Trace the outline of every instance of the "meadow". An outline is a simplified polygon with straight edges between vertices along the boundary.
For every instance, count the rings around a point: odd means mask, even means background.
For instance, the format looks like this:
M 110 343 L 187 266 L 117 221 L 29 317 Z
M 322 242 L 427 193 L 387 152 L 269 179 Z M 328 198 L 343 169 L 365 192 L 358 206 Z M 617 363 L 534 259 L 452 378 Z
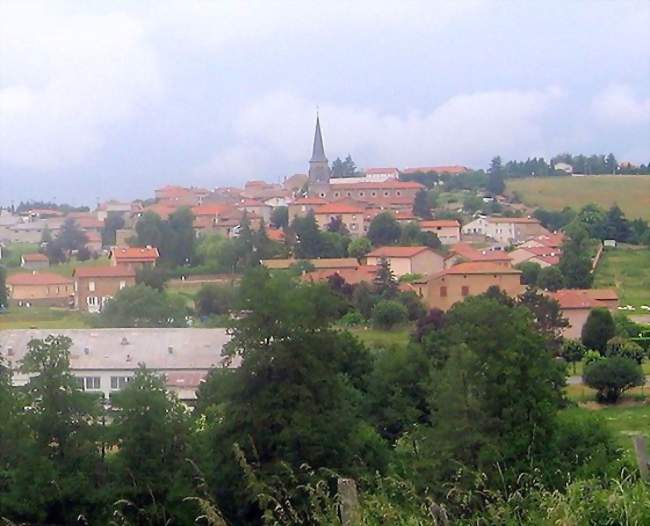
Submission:
M 605 287 L 614 287 L 619 291 L 621 305 L 632 305 L 636 310 L 627 314 L 648 315 L 650 312 L 639 308 L 643 305 L 650 306 L 650 249 L 641 249 L 637 250 L 621 248 L 614 249 L 607 249 L 596 270 L 594 282 L 594 287 L 598 288 Z
M 13 307 L 7 312 L 0 314 L 0 330 L 15 329 L 73 329 L 86 328 L 90 327 L 89 316 L 69 309 L 40 307 L 23 308 Z
M 595 203 L 607 208 L 617 203 L 629 219 L 639 218 L 650 219 L 650 175 L 641 176 L 594 176 L 572 177 L 550 177 L 511 179 L 507 180 L 507 189 L 510 194 L 516 192 L 524 203 L 530 206 L 536 206 L 559 211 L 565 207 L 579 208 L 590 203 Z

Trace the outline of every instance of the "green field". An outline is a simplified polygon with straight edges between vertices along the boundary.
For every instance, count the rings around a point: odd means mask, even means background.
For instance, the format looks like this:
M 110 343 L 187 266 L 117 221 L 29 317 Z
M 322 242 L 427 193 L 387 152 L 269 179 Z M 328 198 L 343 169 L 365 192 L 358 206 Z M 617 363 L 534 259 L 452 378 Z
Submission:
M 640 218 L 650 219 L 650 176 L 587 176 L 583 177 L 556 177 L 509 179 L 507 183 L 507 191 L 517 193 L 525 204 L 556 210 L 569 206 L 575 208 L 579 208 L 590 203 L 595 203 L 607 208 L 614 204 L 618 204 L 629 219 Z
M 649 315 L 650 311 L 640 310 L 641 305 L 650 305 L 650 249 L 636 250 L 617 248 L 615 249 L 607 249 L 595 273 L 594 287 L 614 287 L 618 289 L 621 305 L 632 305 L 636 310 L 627 312 L 628 314 L 643 315 Z
M 0 330 L 13 329 L 27 329 L 31 328 L 46 329 L 69 329 L 86 328 L 90 327 L 88 316 L 78 312 L 67 309 L 40 307 L 22 308 L 14 307 L 7 312 L 0 315 Z
M 355 335 L 369 348 L 389 348 L 395 346 L 406 346 L 408 342 L 411 330 L 410 326 L 389 331 L 385 331 L 371 328 L 353 328 L 349 331 Z

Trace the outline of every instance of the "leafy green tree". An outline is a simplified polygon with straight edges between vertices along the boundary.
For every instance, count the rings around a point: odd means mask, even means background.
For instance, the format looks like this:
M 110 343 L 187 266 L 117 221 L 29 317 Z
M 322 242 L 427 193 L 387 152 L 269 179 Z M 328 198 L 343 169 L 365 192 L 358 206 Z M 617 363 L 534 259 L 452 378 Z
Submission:
M 389 262 L 387 258 L 381 258 L 380 261 L 379 267 L 375 275 L 373 282 L 375 290 L 381 297 L 389 299 L 394 297 L 397 293 L 398 289 L 398 283 L 392 270 Z
M 43 230 L 42 232 L 41 239 L 41 244 L 45 244 L 46 245 L 52 241 L 53 239 L 52 234 L 50 230 L 46 225 Z
M 641 385 L 645 382 L 645 377 L 640 366 L 633 360 L 620 356 L 613 356 L 596 361 L 586 366 L 584 371 L 583 378 L 584 383 L 590 387 L 597 390 L 597 401 L 604 403 L 616 403 L 622 394 L 627 390 L 633 387 Z
M 563 275 L 565 286 L 569 288 L 589 288 L 593 281 L 590 253 L 591 248 L 589 234 L 587 230 L 581 223 L 575 221 L 567 226 L 565 230 L 566 238 L 563 244 L 561 258 L 560 256 L 559 268 Z
M 221 315 L 225 314 L 231 310 L 236 303 L 237 291 L 234 287 L 227 285 L 207 284 L 200 288 L 195 297 L 195 304 L 197 313 L 202 316 Z
M 578 340 L 567 340 L 563 342 L 560 352 L 560 356 L 568 363 L 572 365 L 574 375 L 576 371 L 576 364 L 582 360 L 587 350 L 587 348 Z
M 190 264 L 192 261 L 195 237 L 193 226 L 194 217 L 189 207 L 181 207 L 170 215 L 168 220 L 170 240 L 163 244 L 163 252 L 167 252 L 165 259 L 175 266 Z
M 621 356 L 632 360 L 641 365 L 647 354 L 645 350 L 638 343 L 631 341 L 619 336 L 615 336 L 607 342 L 605 353 L 606 356 Z
M 98 323 L 104 327 L 185 327 L 188 312 L 184 299 L 180 296 L 173 295 L 153 289 L 145 285 L 141 284 L 134 287 L 128 287 L 119 291 L 114 298 L 107 303 L 99 317 Z
M 347 249 L 351 239 L 347 236 L 334 232 L 320 232 L 321 242 L 321 247 L 322 247 L 320 255 L 322 257 L 339 258 L 347 256 Z
M 561 333 L 563 329 L 569 326 L 568 320 L 564 318 L 558 302 L 554 299 L 531 288 L 527 288 L 526 291 L 517 298 L 517 304 L 526 308 L 531 312 L 536 327 L 547 339 L 550 349 L 554 351 L 558 349 L 561 343 L 562 337 Z
M 100 410 L 97 396 L 82 392 L 78 380 L 70 373 L 70 337 L 51 335 L 44 339 L 33 339 L 28 344 L 28 350 L 22 362 L 21 372 L 30 376 L 26 389 L 29 406 L 26 420 L 34 440 L 32 455 L 23 468 L 34 477 L 28 482 L 24 480 L 18 482 L 24 498 L 31 502 L 32 509 L 42 523 L 57 524 L 71 524 L 90 507 L 97 495 L 93 492 L 80 492 L 78 488 L 94 488 L 99 481 L 95 478 L 99 470 L 100 457 L 98 451 Z
M 382 441 L 362 419 L 360 409 L 356 403 L 370 368 L 370 355 L 356 339 L 331 327 L 339 312 L 339 301 L 325 284 L 301 284 L 286 273 L 270 275 L 264 268 L 248 273 L 241 283 L 241 306 L 249 314 L 234 323 L 228 352 L 241 358 L 241 364 L 233 373 L 226 392 L 221 393 L 219 425 L 210 430 L 214 433 L 211 460 L 224 495 L 220 500 L 221 508 L 233 515 L 256 512 L 243 506 L 244 500 L 231 500 L 247 492 L 241 481 L 241 474 L 230 453 L 234 444 L 238 444 L 244 456 L 256 463 L 258 476 L 268 481 L 286 479 L 285 463 L 295 469 L 305 463 L 316 469 L 325 467 L 353 475 L 357 469 L 381 469 L 385 462 L 386 451 Z
M 368 231 L 367 236 L 374 246 L 378 246 L 393 245 L 397 243 L 400 238 L 401 230 L 399 223 L 390 212 L 380 212 L 371 222 Z
M 540 269 L 537 279 L 537 286 L 543 290 L 556 291 L 564 286 L 564 276 L 558 267 L 554 266 L 548 266 Z
M 616 335 L 616 329 L 614 321 L 610 311 L 604 308 L 592 309 L 582 329 L 581 338 L 582 342 L 588 349 L 592 349 L 604 354 L 606 350 L 606 346 L 608 341 Z
M 296 217 L 293 222 L 292 228 L 295 233 L 296 241 L 294 248 L 294 253 L 297 258 L 307 259 L 320 257 L 323 250 L 323 242 L 319 228 L 314 216 L 313 212 L 309 212 L 305 217 Z
M 619 242 L 628 242 L 632 236 L 632 230 L 629 222 L 625 217 L 623 212 L 618 205 L 613 205 L 607 212 L 605 218 L 606 225 L 605 228 L 605 239 L 613 239 Z
M 352 298 L 352 302 L 356 310 L 362 315 L 364 319 L 369 320 L 372 314 L 372 309 L 379 299 L 379 296 L 374 292 L 373 288 L 367 282 L 363 281 L 354 288 Z
M 116 480 L 114 489 L 116 497 L 127 500 L 130 504 L 124 513 L 127 517 L 131 509 L 139 520 L 144 517 L 152 524 L 173 521 L 180 524 L 191 524 L 193 519 L 192 506 L 183 499 L 193 493 L 188 464 L 185 459 L 190 455 L 189 441 L 190 421 L 186 408 L 166 389 L 164 379 L 141 366 L 126 386 L 111 397 L 114 417 L 110 430 L 116 449 L 112 462 Z
M 463 209 L 466 213 L 471 214 L 477 211 L 483 209 L 484 203 L 481 197 L 475 194 L 468 194 L 463 200 Z
M 529 286 L 536 286 L 537 284 L 538 276 L 541 270 L 541 266 L 537 263 L 533 262 L 524 262 L 517 265 L 516 264 L 516 268 L 522 272 L 522 283 Z
M 348 246 L 348 252 L 349 256 L 354 257 L 360 260 L 367 254 L 372 250 L 372 244 L 368 238 L 364 237 L 362 237 L 352 240 Z
M 431 365 L 426 355 L 418 346 L 408 345 L 385 349 L 378 353 L 372 372 L 368 380 L 368 409 L 370 420 L 382 436 L 393 443 L 406 431 L 415 425 L 428 423 L 430 411 L 427 401 L 430 389 L 430 373 Z
M 69 252 L 74 250 L 78 250 L 84 247 L 88 241 L 87 235 L 81 229 L 73 218 L 67 218 L 63 223 L 57 237 L 57 240 L 63 250 Z
M 431 208 L 431 201 L 428 194 L 427 190 L 421 190 L 416 193 L 413 205 L 413 214 L 423 219 L 432 219 Z
M 605 239 L 607 236 L 607 221 L 606 212 L 598 205 L 592 203 L 584 206 L 578 213 L 576 220 L 582 224 L 587 230 L 590 237 L 597 239 Z
M 170 278 L 169 273 L 166 269 L 159 267 L 147 267 L 136 270 L 136 284 L 142 284 L 162 292 L 166 282 Z
M 375 327 L 385 330 L 390 330 L 397 325 L 407 321 L 408 317 L 408 312 L 406 308 L 401 302 L 394 300 L 381 300 L 373 307 L 372 314 L 372 322 Z
M 288 207 L 284 206 L 274 207 L 271 213 L 270 223 L 274 228 L 279 229 L 283 229 L 288 227 Z
M 163 255 L 163 240 L 167 233 L 162 219 L 155 213 L 147 211 L 139 218 L 135 226 L 136 236 L 135 244 L 138 246 L 151 246 L 159 248 L 161 259 Z
M 488 171 L 489 175 L 487 185 L 487 190 L 494 195 L 501 195 L 505 190 L 504 172 L 502 165 L 501 158 L 498 156 L 492 159 L 490 167 Z
M 422 300 L 415 291 L 411 290 L 399 292 L 396 298 L 399 302 L 403 304 L 407 311 L 407 317 L 409 321 L 415 321 L 426 315 L 426 309 Z
M 564 373 L 547 349 L 544 337 L 537 331 L 529 310 L 516 306 L 512 307 L 478 295 L 456 304 L 445 316 L 445 325 L 438 338 L 439 345 L 447 350 L 448 357 L 434 380 L 435 390 L 430 399 L 437 424 L 426 448 L 434 448 L 427 460 L 435 464 L 436 476 L 444 480 L 461 466 L 470 471 L 465 473 L 471 484 L 472 473 L 477 470 L 485 474 L 488 485 L 492 487 L 513 481 L 532 465 L 542 465 L 546 446 L 555 429 L 555 417 L 563 398 Z
M 114 246 L 116 243 L 116 231 L 123 228 L 125 224 L 123 216 L 120 214 L 112 213 L 108 213 L 104 221 L 104 225 L 101 232 L 103 246 Z

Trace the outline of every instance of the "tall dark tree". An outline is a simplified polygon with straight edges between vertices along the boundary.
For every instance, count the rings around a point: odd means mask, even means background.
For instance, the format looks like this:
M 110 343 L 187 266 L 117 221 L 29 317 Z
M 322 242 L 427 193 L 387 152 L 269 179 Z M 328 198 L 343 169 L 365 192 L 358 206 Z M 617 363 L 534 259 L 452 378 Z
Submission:
M 616 335 L 616 327 L 612 316 L 608 309 L 600 308 L 596 308 L 591 311 L 582 329 L 582 343 L 589 349 L 598 350 L 601 354 L 605 353 L 608 341 Z
M 398 288 L 398 284 L 389 262 L 387 258 L 381 258 L 380 263 L 373 281 L 376 292 L 384 298 L 392 298 L 397 294 Z
M 274 228 L 279 229 L 285 229 L 288 225 L 288 207 L 284 206 L 280 206 L 274 208 L 271 214 L 270 223 Z
M 88 241 L 87 235 L 84 232 L 73 218 L 67 218 L 63 223 L 57 237 L 57 241 L 63 250 L 69 252 L 74 250 L 78 250 L 85 246 Z
M 416 193 L 413 205 L 413 214 L 423 219 L 431 219 L 432 216 L 431 211 L 431 205 L 427 190 L 420 190 Z
M 487 190 L 494 195 L 499 195 L 503 193 L 505 189 L 504 173 L 501 158 L 498 156 L 492 159 L 490 167 L 488 171 L 489 175 L 487 185 Z
M 8 307 L 8 298 L 6 282 L 6 278 L 7 274 L 4 266 L 0 265 L 0 310 Z
M 295 256 L 302 259 L 316 258 L 320 256 L 323 250 L 323 242 L 320 231 L 313 212 L 309 212 L 305 217 L 296 217 L 293 222 L 292 226 L 296 239 L 294 250 Z
M 123 216 L 121 214 L 109 213 L 104 221 L 104 225 L 101 232 L 102 238 L 102 245 L 106 247 L 116 245 L 116 231 L 123 228 L 125 224 Z
M 389 212 L 380 212 L 371 222 L 368 231 L 367 236 L 373 244 L 375 246 L 393 245 L 397 243 L 400 238 L 401 233 L 401 229 L 399 224 L 393 215 Z
M 591 240 L 587 230 L 579 221 L 575 221 L 568 225 L 565 230 L 566 238 L 563 244 L 561 258 L 560 256 L 559 268 L 563 275 L 565 286 L 569 288 L 589 288 L 593 282 L 592 265 L 590 256 L 591 246 Z

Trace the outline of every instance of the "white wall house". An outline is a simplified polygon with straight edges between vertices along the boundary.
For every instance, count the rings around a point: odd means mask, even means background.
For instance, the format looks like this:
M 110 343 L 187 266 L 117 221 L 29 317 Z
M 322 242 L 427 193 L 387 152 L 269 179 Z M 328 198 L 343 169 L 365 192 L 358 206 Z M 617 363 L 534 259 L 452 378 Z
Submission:
M 141 364 L 165 377 L 168 389 L 177 393 L 180 399 L 189 402 L 196 398 L 196 389 L 211 369 L 222 366 L 224 362 L 223 347 L 229 339 L 225 329 L 192 329 L 173 328 L 169 329 L 90 329 L 56 330 L 55 334 L 70 337 L 72 341 L 70 365 L 72 374 L 77 377 L 84 390 L 103 394 L 107 399 L 126 385 Z M 30 377 L 19 371 L 29 341 L 35 338 L 45 339 L 52 331 L 24 329 L 0 331 L 0 356 L 13 368 L 13 385 L 25 385 Z M 230 366 L 237 367 L 239 362 L 236 358 Z

